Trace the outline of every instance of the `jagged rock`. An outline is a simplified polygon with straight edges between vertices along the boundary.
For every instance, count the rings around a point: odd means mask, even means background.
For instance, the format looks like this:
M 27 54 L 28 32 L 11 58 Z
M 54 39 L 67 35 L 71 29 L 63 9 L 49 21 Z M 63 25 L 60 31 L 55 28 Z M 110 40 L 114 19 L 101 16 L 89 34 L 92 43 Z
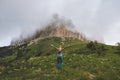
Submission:
M 37 42 L 42 39 L 52 37 L 57 37 L 66 38 L 64 37 L 69 38 L 78 39 L 82 41 L 85 41 L 86 40 L 85 36 L 84 36 L 76 31 L 75 32 L 74 27 L 71 22 L 65 22 L 65 20 L 60 20 L 62 19 L 57 18 L 57 21 L 56 19 L 52 22 L 47 26 L 41 30 L 36 31 L 36 32 L 33 36 L 22 40 L 14 41 L 13 40 L 12 44 L 17 44 L 15 43 L 19 44 L 17 43 L 22 44 L 23 44 L 27 42 L 30 44 L 28 45 L 30 45 Z

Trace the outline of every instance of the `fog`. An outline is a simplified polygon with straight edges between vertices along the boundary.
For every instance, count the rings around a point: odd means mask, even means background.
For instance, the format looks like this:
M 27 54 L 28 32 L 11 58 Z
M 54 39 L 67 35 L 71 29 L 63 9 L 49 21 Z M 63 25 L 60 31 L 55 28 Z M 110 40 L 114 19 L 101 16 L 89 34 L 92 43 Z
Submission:
M 45 26 L 51 19 L 53 15 L 57 13 L 60 16 L 72 21 L 76 28 L 79 32 L 84 34 L 90 39 L 97 40 L 101 42 L 103 42 L 110 45 L 114 45 L 115 43 L 120 42 L 120 36 L 119 38 L 120 30 L 119 32 L 120 28 L 120 1 L 118 0 L 0 0 L 0 46 L 5 46 L 10 45 L 11 40 L 18 38 L 22 35 L 25 37 L 34 33 L 36 29 L 45 27 Z

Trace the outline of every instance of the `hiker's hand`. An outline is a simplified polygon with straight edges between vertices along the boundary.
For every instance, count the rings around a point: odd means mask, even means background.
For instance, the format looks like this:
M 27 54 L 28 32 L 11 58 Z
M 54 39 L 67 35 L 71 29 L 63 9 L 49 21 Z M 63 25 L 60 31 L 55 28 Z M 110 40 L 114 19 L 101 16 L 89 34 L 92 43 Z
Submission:
M 53 47 L 53 44 L 50 45 Z

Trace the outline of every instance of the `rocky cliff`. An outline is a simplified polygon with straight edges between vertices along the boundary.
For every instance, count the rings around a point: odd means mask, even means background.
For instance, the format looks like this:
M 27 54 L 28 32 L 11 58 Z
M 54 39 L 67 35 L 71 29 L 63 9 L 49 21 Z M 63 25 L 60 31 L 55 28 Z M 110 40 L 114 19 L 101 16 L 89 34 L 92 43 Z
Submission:
M 26 42 L 27 42 L 31 44 L 37 42 L 38 40 L 50 37 L 54 37 L 69 38 L 78 39 L 82 41 L 85 41 L 86 40 L 85 36 L 84 36 L 76 31 L 74 26 L 73 26 L 71 22 L 67 22 L 63 20 L 57 19 L 58 20 L 54 20 L 50 23 L 44 28 L 40 30 L 37 30 L 35 34 L 32 36 L 28 38 L 22 40 L 12 41 L 11 44 L 14 44 L 12 45 L 16 44 L 20 43 L 18 44 L 22 44 Z
M 77 32 L 73 32 L 67 29 L 68 28 L 64 25 L 61 25 L 57 27 L 53 26 L 46 27 L 44 30 L 40 31 L 39 36 L 39 37 L 43 38 L 50 37 L 62 37 L 75 38 L 82 40 L 86 40 L 85 39 L 81 34 Z

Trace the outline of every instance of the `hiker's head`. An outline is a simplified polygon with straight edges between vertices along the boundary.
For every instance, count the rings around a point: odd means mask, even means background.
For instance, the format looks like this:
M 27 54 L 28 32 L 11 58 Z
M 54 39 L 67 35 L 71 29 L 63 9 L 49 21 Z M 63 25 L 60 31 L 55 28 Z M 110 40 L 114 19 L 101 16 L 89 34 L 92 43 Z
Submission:
M 57 49 L 59 51 L 63 50 L 62 49 L 62 46 L 60 44 Z

